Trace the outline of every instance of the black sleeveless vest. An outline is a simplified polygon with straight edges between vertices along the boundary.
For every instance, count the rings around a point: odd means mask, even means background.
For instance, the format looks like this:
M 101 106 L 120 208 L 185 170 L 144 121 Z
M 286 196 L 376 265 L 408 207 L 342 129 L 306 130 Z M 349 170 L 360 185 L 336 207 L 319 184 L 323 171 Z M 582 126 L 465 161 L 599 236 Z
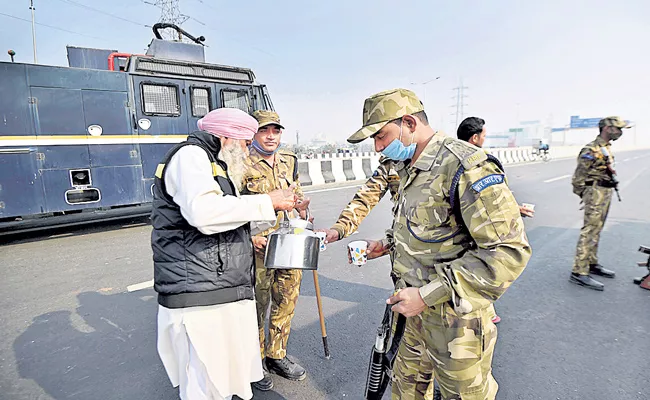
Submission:
M 236 196 L 235 188 L 227 174 L 227 165 L 216 157 L 221 148 L 219 139 L 205 132 L 193 132 L 187 139 L 170 150 L 156 170 L 152 216 L 152 244 L 154 267 L 154 288 L 158 294 L 158 303 L 167 308 L 180 308 L 221 304 L 254 298 L 254 255 L 249 224 L 243 225 L 236 229 L 212 235 L 205 235 L 186 221 L 180 212 L 180 208 L 166 192 L 164 178 L 167 165 L 174 154 L 181 148 L 188 145 L 200 146 L 207 154 L 212 166 L 214 178 L 226 196 Z

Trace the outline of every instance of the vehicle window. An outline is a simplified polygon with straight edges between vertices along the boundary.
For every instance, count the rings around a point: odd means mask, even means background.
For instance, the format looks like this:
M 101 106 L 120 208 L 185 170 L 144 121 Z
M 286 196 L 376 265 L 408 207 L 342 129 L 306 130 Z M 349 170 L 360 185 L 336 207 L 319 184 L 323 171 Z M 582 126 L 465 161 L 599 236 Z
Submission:
M 245 90 L 236 91 L 238 90 L 221 90 L 222 101 L 223 107 L 233 108 L 237 108 L 248 113 L 250 110 L 250 101 L 248 96 L 248 92 Z
M 211 109 L 210 88 L 197 88 L 192 88 L 191 93 L 192 115 L 195 117 L 202 117 L 206 115 Z
M 144 114 L 154 115 L 181 116 L 181 110 L 179 102 L 178 90 L 177 86 L 171 85 L 147 84 L 142 84 L 143 110 Z

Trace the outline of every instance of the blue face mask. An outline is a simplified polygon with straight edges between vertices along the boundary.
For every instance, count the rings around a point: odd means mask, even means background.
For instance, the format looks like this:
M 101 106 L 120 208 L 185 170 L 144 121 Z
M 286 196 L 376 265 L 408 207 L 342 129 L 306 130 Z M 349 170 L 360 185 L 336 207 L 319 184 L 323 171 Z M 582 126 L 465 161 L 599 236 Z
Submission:
M 257 141 L 253 140 L 250 147 L 254 149 L 262 155 L 265 156 L 269 156 L 274 155 L 278 151 L 280 146 L 277 147 L 274 151 L 270 151 L 270 152 L 263 149 L 262 147 Z
M 415 152 L 417 144 L 413 143 L 406 147 L 401 141 L 402 133 L 402 125 L 400 125 L 400 134 L 399 138 L 392 141 L 381 153 L 388 158 L 395 161 L 404 161 L 412 158 Z M 413 137 L 411 137 L 412 142 Z

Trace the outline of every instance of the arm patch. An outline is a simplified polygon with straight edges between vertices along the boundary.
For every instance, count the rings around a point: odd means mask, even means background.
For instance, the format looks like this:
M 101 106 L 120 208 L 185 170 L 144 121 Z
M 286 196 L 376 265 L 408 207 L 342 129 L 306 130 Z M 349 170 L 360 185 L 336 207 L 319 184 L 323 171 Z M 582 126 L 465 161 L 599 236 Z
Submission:
M 504 183 L 505 179 L 505 174 L 492 174 L 487 176 L 486 176 L 475 182 L 471 185 L 472 189 L 478 193 L 491 186 L 498 184 Z

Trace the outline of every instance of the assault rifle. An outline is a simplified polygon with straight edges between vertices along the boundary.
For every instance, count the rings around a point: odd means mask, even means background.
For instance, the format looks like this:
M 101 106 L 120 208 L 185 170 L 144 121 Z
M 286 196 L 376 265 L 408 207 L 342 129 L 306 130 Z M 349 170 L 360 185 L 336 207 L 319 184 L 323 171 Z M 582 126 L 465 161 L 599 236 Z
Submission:
M 619 202 L 621 202 L 621 199 L 618 186 L 619 182 L 615 170 L 614 171 L 612 160 L 608 151 L 605 147 L 601 147 L 601 151 L 605 158 L 607 165 L 607 170 L 608 174 L 612 180 L 617 197 Z
M 402 314 L 398 314 L 395 331 L 391 336 L 391 330 L 393 318 L 393 313 L 391 309 L 392 305 L 387 305 L 382 322 L 378 329 L 374 345 L 372 349 L 369 366 L 364 399 L 369 400 L 381 400 L 391 378 L 392 370 L 399 345 L 404 332 L 406 318 Z

